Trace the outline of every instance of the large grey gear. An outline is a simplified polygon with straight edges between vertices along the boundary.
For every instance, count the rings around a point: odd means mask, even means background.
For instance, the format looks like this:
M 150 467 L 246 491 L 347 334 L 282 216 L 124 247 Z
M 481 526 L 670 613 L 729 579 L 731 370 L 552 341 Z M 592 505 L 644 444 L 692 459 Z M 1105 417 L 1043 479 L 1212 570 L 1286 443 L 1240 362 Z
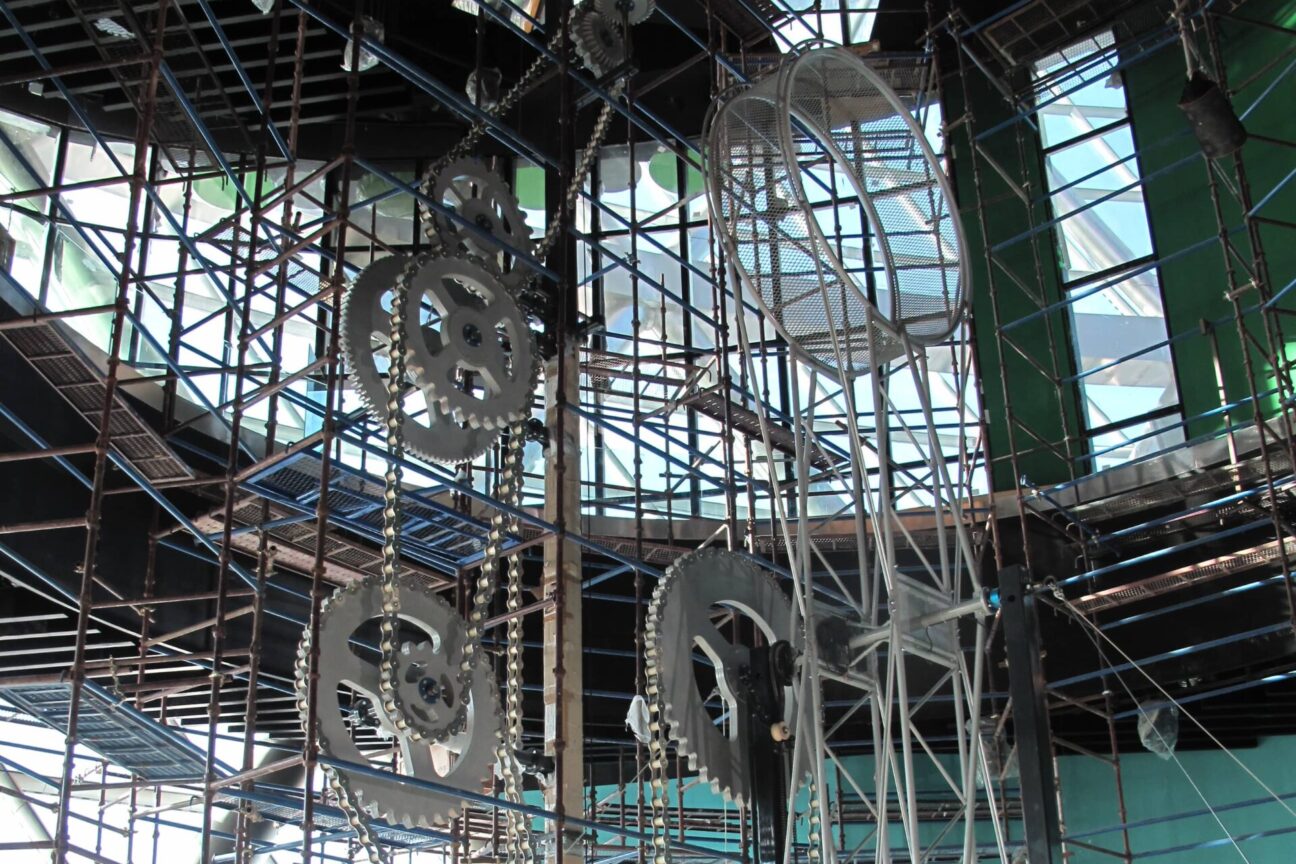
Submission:
M 361 694 L 377 707 L 381 728 L 395 739 L 401 754 L 400 773 L 479 794 L 492 776 L 501 733 L 498 691 L 487 654 L 477 652 L 467 699 L 467 726 L 442 744 L 419 743 L 402 736 L 381 710 L 378 646 L 366 648 L 356 643 L 358 629 L 383 615 L 383 596 L 379 580 L 372 578 L 341 588 L 323 603 L 320 615 L 316 731 L 321 752 L 333 758 L 366 765 L 366 755 L 357 747 L 345 718 L 351 713 L 339 693 L 340 686 Z M 411 578 L 401 578 L 401 620 L 422 632 L 419 642 L 402 645 L 401 684 L 405 707 L 432 719 L 451 713 L 465 694 L 456 691 L 465 635 L 464 621 L 445 601 Z M 430 827 L 454 818 L 463 802 L 452 795 L 414 788 L 396 780 L 343 771 L 360 808 L 371 816 L 408 826 Z M 308 628 L 298 648 L 296 687 L 299 709 L 306 723 L 307 671 L 311 640 Z
M 570 33 L 577 55 L 588 70 L 598 78 L 606 75 L 626 61 L 626 49 L 623 37 L 611 19 L 600 13 L 589 2 L 579 7 L 573 12 L 570 25 Z
M 594 5 L 598 12 L 610 21 L 621 22 L 624 16 L 628 24 L 632 26 L 640 24 L 649 18 L 655 10 L 655 0 L 595 0 Z
M 412 346 L 407 367 L 429 400 L 455 419 L 476 428 L 499 430 L 530 415 L 531 397 L 539 369 L 535 341 L 524 316 L 497 272 L 479 260 L 456 256 L 430 256 L 421 260 L 408 285 L 408 301 L 412 316 L 427 304 L 436 313 L 436 322 L 422 326 L 424 337 Z M 464 373 L 471 375 L 472 386 L 464 384 Z
M 502 244 L 530 253 L 532 247 L 529 228 L 518 201 L 503 178 L 476 159 L 460 157 L 435 170 L 424 185 L 424 194 L 476 227 L 472 230 L 441 212 L 430 212 L 421 201 L 428 236 L 452 251 L 463 249 L 472 254 L 493 259 L 500 254 L 508 254 Z
M 800 637 L 792 628 L 790 603 L 773 578 L 743 556 L 725 550 L 707 549 L 689 553 L 673 563 L 658 583 L 649 606 L 647 626 L 665 717 L 679 752 L 687 756 L 689 765 L 716 791 L 740 803 L 749 801 L 746 776 L 747 754 L 744 742 L 738 741 L 739 723 L 731 723 L 728 737 L 712 720 L 695 680 L 693 650 L 698 648 L 714 666 L 717 685 L 728 709 L 736 717 L 746 716 L 737 708 L 736 692 L 741 692 L 743 671 L 750 663 L 750 649 L 730 642 L 715 626 L 710 616 L 712 606 L 728 607 L 752 620 L 770 644 L 782 640 L 799 649 Z M 792 687 L 784 688 L 789 717 L 795 716 Z
M 357 394 L 371 416 L 381 423 L 386 422 L 387 384 L 379 370 L 378 357 L 386 362 L 390 337 L 390 305 L 393 287 L 409 263 L 409 256 L 396 255 L 376 260 L 362 271 L 344 295 L 342 309 L 341 345 Z M 455 420 L 434 401 L 416 405 L 410 401 L 422 402 L 425 397 L 417 390 L 406 400 L 402 430 L 405 445 L 409 451 L 430 461 L 447 464 L 470 462 L 487 451 L 497 438 L 491 431 L 463 425 Z M 423 335 L 411 333 L 406 340 L 410 346 L 422 341 Z M 406 320 L 420 321 L 415 308 L 407 311 Z M 407 361 L 413 348 L 407 346 Z

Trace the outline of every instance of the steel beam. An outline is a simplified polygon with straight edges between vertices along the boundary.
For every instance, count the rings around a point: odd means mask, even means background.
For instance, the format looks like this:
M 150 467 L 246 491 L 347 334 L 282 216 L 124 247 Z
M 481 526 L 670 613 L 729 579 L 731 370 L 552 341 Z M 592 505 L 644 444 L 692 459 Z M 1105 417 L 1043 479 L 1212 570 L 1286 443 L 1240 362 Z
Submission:
M 1034 864 L 1062 863 L 1056 786 L 1051 751 L 1044 675 L 1042 669 L 1036 599 L 1027 586 L 1028 572 L 1023 566 L 1015 565 L 999 571 L 999 589 L 1003 628 L 1008 664 L 1009 689 L 1012 701 L 1012 716 L 1019 762 L 1023 820 L 1029 860 Z

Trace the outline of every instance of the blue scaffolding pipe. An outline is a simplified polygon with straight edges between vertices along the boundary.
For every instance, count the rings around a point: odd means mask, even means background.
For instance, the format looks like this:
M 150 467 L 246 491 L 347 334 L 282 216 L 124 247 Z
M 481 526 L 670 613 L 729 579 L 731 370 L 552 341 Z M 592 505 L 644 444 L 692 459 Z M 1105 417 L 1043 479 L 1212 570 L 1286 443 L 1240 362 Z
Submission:
M 1117 465 L 1110 466 L 1072 480 L 1062 481 L 1046 487 L 1049 492 L 1054 494 L 1080 485 L 1096 477 L 1125 469 L 1132 465 L 1141 464 L 1177 451 L 1210 441 L 1218 440 L 1234 432 L 1252 427 L 1252 420 L 1236 422 L 1222 429 L 1174 444 L 1157 451 L 1140 456 Z M 1235 408 L 1252 403 L 1251 396 L 1208 410 L 1120 443 L 1097 452 L 1078 457 L 1076 461 L 1091 458 L 1175 427 L 1185 427 L 1190 423 L 1225 414 Z M 1275 387 L 1256 394 L 1256 399 L 1262 399 L 1277 392 Z
M 1160 527 L 1194 516 L 1212 512 L 1221 508 L 1267 492 L 1268 483 L 1241 492 L 1237 492 L 1170 514 L 1130 526 L 1102 535 L 1105 540 L 1119 539 L 1148 529 Z M 1272 481 L 1272 485 L 1275 491 L 1290 484 L 1294 475 L 1288 474 Z
M 497 808 L 521 813 L 534 819 L 553 821 L 559 818 L 552 811 L 532 805 L 514 802 L 436 782 L 392 773 L 366 764 L 362 765 L 321 755 L 318 762 L 322 765 L 354 774 L 389 780 L 395 778 L 404 785 L 461 799 L 481 806 Z M 564 815 L 563 822 L 569 828 L 578 828 L 591 832 L 603 832 L 643 843 L 652 843 L 652 835 L 611 824 L 588 820 L 571 815 Z M 668 838 L 669 847 L 677 851 L 737 862 L 743 861 L 740 855 L 708 847 L 700 846 Z
M 1174 649 L 1135 661 L 1128 661 L 1051 682 L 1047 686 L 1051 689 L 1056 689 L 1149 665 L 1195 654 L 1205 651 L 1285 631 L 1290 632 L 1292 626 L 1290 622 L 1281 622 Z M 1148 710 L 1146 706 L 1140 709 L 1135 709 L 1135 713 Z
M 422 179 L 416 179 L 407 184 L 388 172 L 361 158 L 356 158 L 353 162 L 401 191 L 410 195 L 435 212 L 449 219 L 472 235 L 497 246 L 516 259 L 526 264 L 528 268 L 554 281 L 559 281 L 558 274 L 536 258 L 530 251 L 514 246 L 504 238 L 496 237 L 437 200 L 426 195 L 422 190 Z
M 531 525 L 549 533 L 557 533 L 557 526 L 526 510 L 505 504 L 478 490 L 457 481 L 449 481 L 444 484 L 447 489 L 459 492 L 474 500 L 497 509 L 525 524 Z M 593 553 L 631 567 L 656 578 L 661 575 L 661 571 L 642 562 L 637 562 L 632 559 L 568 529 L 564 534 L 566 538 Z M 382 458 L 387 458 L 386 450 L 370 444 L 366 441 L 343 434 L 339 436 L 343 441 Z M 404 459 L 399 461 L 404 470 L 427 475 L 427 466 Z
M 1161 427 L 1155 427 L 1137 436 L 1129 437 L 1122 441 L 1092 452 L 1086 456 L 1073 457 L 1073 461 L 1082 461 L 1087 458 L 1095 458 L 1145 439 L 1154 437 L 1174 428 L 1186 428 L 1190 422 L 1220 415 L 1242 406 L 1252 404 L 1254 398 L 1249 396 L 1198 414 L 1193 417 L 1179 420 Z M 1277 387 L 1255 394 L 1254 400 L 1260 400 L 1276 393 Z M 1154 457 L 1168 451 L 1163 450 L 1152 454 L 1147 458 Z
M 1057 583 L 1062 587 L 1066 587 L 1083 582 L 1089 582 L 1108 574 L 1132 566 L 1142 564 L 1207 544 L 1245 533 L 1272 524 L 1270 519 L 1264 518 L 1243 524 L 1212 534 L 1195 538 L 1167 548 L 1155 550 L 1102 567 L 1069 577 Z M 1039 591 L 1050 590 L 1042 587 Z
M 596 576 L 590 578 L 583 581 L 581 586 L 583 591 L 623 574 L 634 571 L 634 569 L 628 565 L 620 565 Z
M 341 837 L 353 833 L 350 829 L 343 830 L 339 829 L 338 834 L 331 831 L 318 832 L 323 835 L 312 841 L 311 846 L 319 845 L 321 849 L 312 852 L 312 856 L 325 860 L 339 862 L 339 864 L 354 864 L 352 857 L 342 857 L 328 854 L 322 850 L 327 842 L 333 842 L 334 836 Z M 198 833 L 203 830 L 200 826 L 184 824 L 152 814 L 134 817 L 140 821 L 156 824 L 163 827 L 181 829 L 193 833 Z M 214 837 L 232 842 L 237 839 L 234 834 L 209 828 L 209 834 Z M 294 846 L 300 847 L 301 843 L 299 840 Z M 260 846 L 256 853 L 260 854 Z
M 152 184 L 144 182 L 139 185 L 161 216 L 170 224 L 178 240 L 202 267 L 213 287 L 232 305 L 237 303 L 215 271 L 215 266 L 203 256 Z M 51 79 L 78 120 L 113 164 L 122 177 L 130 176 L 112 149 L 99 133 L 78 100 L 65 86 L 58 74 L 52 74 Z M 212 142 L 211 134 L 196 113 L 164 60 L 160 65 L 160 72 L 174 90 L 174 96 L 205 141 Z M 9 22 L 28 50 L 44 71 L 51 73 L 56 71 L 14 15 L 6 2 L 0 0 L 0 12 Z M 251 208 L 252 204 L 237 177 L 218 148 L 214 148 L 212 154 L 236 190 Z M 271 348 L 262 340 L 258 340 L 267 356 L 273 356 Z
M 1033 117 L 1039 110 L 1062 100 L 1094 83 L 1090 80 L 1062 92 L 1047 100 L 1037 101 L 1002 121 L 977 134 L 973 140 L 980 141 L 1023 120 L 1036 129 Z M 1150 43 L 1145 42 L 1137 54 L 1119 59 L 1105 72 L 1117 72 L 1136 65 L 1166 46 L 1179 43 L 1179 35 L 1171 26 L 1163 25 L 1144 35 L 1145 41 L 1150 34 L 1167 34 Z M 976 54 L 965 47 L 965 51 L 984 74 L 991 80 L 997 80 L 981 63 Z M 1098 59 L 1105 63 L 1108 55 L 1117 49 L 1113 47 L 1104 52 Z M 1023 103 L 1013 95 L 1010 100 L 1018 107 Z M 1201 9 L 1208 8 L 1214 0 L 1210 0 Z M 1202 15 L 1202 9 L 1192 14 Z
M 383 44 L 362 32 L 358 41 L 365 50 L 418 89 L 437 99 L 441 104 L 471 123 L 481 123 L 490 135 L 517 154 L 556 170 L 559 166 L 556 159 L 520 138 L 517 134 L 491 115 L 475 106 Z M 293 6 L 344 40 L 350 40 L 352 36 L 350 29 L 337 24 L 305 0 L 287 0 Z
M 1248 117 L 1264 100 L 1268 98 L 1296 67 L 1296 58 L 1294 58 L 1266 87 L 1249 106 L 1245 108 L 1239 116 L 1240 121 L 1245 121 Z
M 434 549 L 404 534 L 401 545 L 402 556 L 435 569 L 449 576 L 458 577 L 459 571 L 456 559 L 443 551 Z M 310 515 L 316 511 L 315 503 L 304 503 L 271 489 L 255 484 L 242 484 L 245 488 L 273 503 Z M 329 510 L 329 523 L 346 529 L 381 545 L 382 541 L 382 529 Z
M 120 269 L 121 262 L 114 257 L 110 259 L 88 233 L 83 225 L 72 212 L 63 195 L 51 195 L 53 203 L 73 230 L 78 234 L 107 270 L 114 272 Z M 22 152 L 12 141 L 4 130 L 0 128 L 0 140 L 28 174 L 38 182 L 46 182 Z M 58 225 L 42 214 L 31 212 L 29 218 L 47 223 L 47 230 L 57 231 Z
M 210 6 L 208 0 L 196 0 L 217 38 L 221 44 L 252 103 L 266 125 L 267 130 L 281 156 L 291 164 L 294 160 L 286 141 L 282 137 L 269 113 L 259 97 L 245 67 L 232 46 L 222 25 Z
M 1280 299 L 1294 288 L 1296 288 L 1296 278 L 1294 278 L 1281 289 L 1277 292 L 1268 300 L 1262 305 L 1265 310 L 1271 310 L 1277 308 L 1277 304 Z
M 157 352 L 165 365 L 207 411 L 210 415 L 224 426 L 233 436 L 233 424 L 231 419 L 221 410 L 211 402 L 198 386 L 194 383 L 178 361 L 172 358 L 171 353 L 165 349 L 146 326 L 137 317 L 130 308 L 123 310 L 124 317 L 134 325 L 134 331 Z M 249 456 L 253 455 L 251 450 L 240 439 L 237 443 L 240 450 Z M 180 344 L 187 350 L 195 350 L 184 344 L 182 339 Z
M 1283 673 L 1271 674 L 1258 679 L 1239 683 L 1177 698 L 1175 703 L 1182 705 L 1203 701 L 1225 695 L 1285 681 L 1296 679 L 1296 669 Z M 1168 706 L 1172 703 L 1162 701 L 1145 703 L 1138 708 L 1114 714 L 1112 719 L 1126 719 L 1156 708 Z
M 720 491 L 736 490 L 743 487 L 732 486 L 719 479 L 697 470 L 690 464 L 670 454 L 665 450 L 632 435 L 619 428 L 616 424 L 594 415 L 575 405 L 568 404 L 567 409 L 579 417 L 632 443 L 637 443 L 647 451 L 678 467 L 688 475 L 707 482 Z M 723 469 L 724 465 L 716 460 L 685 445 L 684 449 L 697 459 L 708 463 Z M 751 479 L 747 481 L 756 489 L 770 489 L 769 483 L 762 481 Z
M 586 78 L 583 72 L 569 71 L 569 77 L 591 94 L 597 97 L 650 138 L 655 143 L 672 152 L 678 157 L 701 170 L 701 165 L 693 160 L 686 147 L 680 147 L 675 143 L 689 140 L 686 136 L 646 106 L 638 104 L 631 110 L 596 80 Z M 503 13 L 483 3 L 481 8 L 507 30 L 511 30 L 517 37 L 532 47 L 541 55 L 557 66 L 559 58 L 547 46 L 524 32 Z M 644 122 L 646 117 L 660 128 L 660 132 L 651 128 Z
M 0 415 L 26 436 L 39 450 L 48 450 L 53 446 L 0 402 Z M 92 489 L 91 480 L 83 475 L 68 459 L 62 456 L 53 456 L 54 461 L 76 480 L 88 490 Z
M 571 235 L 638 278 L 641 282 L 646 283 L 704 322 L 714 327 L 716 323 L 710 316 L 695 307 L 682 297 L 675 294 L 665 285 L 642 271 L 637 264 L 619 256 L 596 238 L 572 228 L 570 231 Z M 673 253 L 667 252 L 678 264 L 688 264 Z M 646 233 L 640 237 L 648 237 Z
M 1109 201 L 1134 189 L 1143 187 L 1145 183 L 1161 175 L 1171 173 L 1201 158 L 1199 154 L 1194 153 L 1161 167 L 1146 175 L 1142 175 L 1133 182 L 1087 201 L 1083 204 L 1062 214 L 1036 224 L 1027 230 L 991 246 L 991 252 L 1000 252 L 1025 240 L 1038 235 L 1074 217 Z M 1050 193 L 1050 195 L 1066 190 L 1060 189 Z M 1102 170 L 1107 170 L 1117 163 L 1113 163 Z
M 1065 839 L 1084 839 L 1122 831 L 1129 831 L 1167 823 L 1208 816 L 1213 813 L 1220 813 L 1252 808 L 1258 806 L 1277 803 L 1274 797 L 1266 797 L 1235 801 L 1213 806 L 1209 809 L 1200 809 L 1153 817 L 1077 832 L 1070 832 Z M 1276 796 L 1279 801 L 1286 801 L 1296 799 L 1296 792 L 1290 792 Z
M 1178 854 L 1189 851 L 1223 847 L 1259 839 L 1284 835 L 1296 832 L 1296 825 L 1286 827 L 1269 829 L 1182 845 L 1135 853 L 1133 857 L 1139 859 L 1158 857 L 1170 854 Z
M 1223 597 L 1236 595 L 1283 582 L 1286 577 L 1282 573 L 1252 582 L 1215 592 L 1190 600 L 1164 606 L 1148 612 L 1133 615 L 1104 624 L 1099 625 L 1099 630 L 1108 631 L 1129 624 L 1147 620 L 1177 611 L 1215 602 Z

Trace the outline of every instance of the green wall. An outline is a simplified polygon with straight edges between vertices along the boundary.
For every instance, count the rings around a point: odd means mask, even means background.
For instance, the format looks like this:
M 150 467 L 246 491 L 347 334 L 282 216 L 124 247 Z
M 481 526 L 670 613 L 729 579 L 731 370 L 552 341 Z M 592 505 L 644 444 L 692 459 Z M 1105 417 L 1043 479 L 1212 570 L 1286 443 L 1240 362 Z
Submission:
M 1145 177 L 1145 195 L 1157 250 L 1162 257 L 1218 237 L 1217 224 L 1208 189 L 1207 165 L 1177 103 L 1185 78 L 1183 54 L 1175 44 L 1131 66 L 1125 72 L 1127 95 Z M 1228 284 L 1221 247 L 1217 240 L 1160 268 L 1169 332 L 1195 334 L 1176 341 L 1173 352 L 1186 417 L 1192 417 L 1220 406 L 1210 338 L 1197 334 L 1201 321 L 1229 320 L 1216 331 L 1228 400 L 1242 400 L 1249 395 L 1240 341 L 1226 294 Z M 1235 108 L 1252 134 L 1296 142 L 1296 71 L 1266 94 L 1292 60 L 1296 33 L 1283 33 L 1249 24 L 1223 20 L 1219 31 Z M 1243 167 L 1258 201 L 1296 167 L 1296 149 L 1252 138 L 1242 150 Z M 1275 293 L 1296 277 L 1296 230 L 1262 223 L 1258 228 L 1269 265 L 1271 290 Z M 1296 3 L 1291 0 L 1249 0 L 1237 13 L 1251 19 L 1296 27 Z M 1259 211 L 1259 215 L 1296 222 L 1296 183 L 1282 191 Z M 1273 372 L 1261 353 L 1253 348 L 1257 390 L 1273 387 Z M 1228 225 L 1242 230 L 1242 213 L 1227 189 L 1220 190 Z M 1219 415 L 1189 423 L 1190 438 L 1219 429 L 1223 421 Z M 1216 163 L 1220 173 L 1233 184 L 1235 159 L 1227 157 Z M 1238 231 L 1233 238 L 1243 256 L 1250 258 L 1251 250 L 1245 230 Z M 1254 314 L 1247 319 L 1248 327 L 1263 338 L 1264 326 Z M 1255 291 L 1240 296 L 1243 308 L 1259 302 Z M 1249 406 L 1233 412 L 1234 422 L 1250 417 Z M 1272 411 L 1273 398 L 1264 406 Z
M 1059 482 L 1071 476 L 1063 442 L 1077 430 L 1073 389 L 1059 387 L 1055 379 L 1072 369 L 1069 332 L 1065 311 L 1058 310 L 1009 330 L 1013 346 L 1002 341 L 996 323 L 994 300 L 998 299 L 998 323 L 1006 325 L 1031 314 L 1060 299 L 1059 266 L 1051 232 L 1020 240 L 993 254 L 994 265 L 988 260 L 987 247 L 1011 241 L 1050 218 L 1044 203 L 1025 203 L 986 158 L 978 158 L 982 199 L 986 204 L 986 229 L 983 233 L 978 213 L 970 128 L 981 134 L 1011 117 L 1014 113 L 982 74 L 970 67 L 967 76 L 946 82 L 944 96 L 947 123 L 955 123 L 970 110 L 974 124 L 960 123 L 948 140 L 969 254 L 973 315 L 995 489 L 1015 489 L 1018 479 L 1007 456 L 1018 453 L 1017 469 L 1035 483 Z M 985 154 L 1034 201 L 1043 187 L 1036 131 L 1019 121 L 983 138 L 979 143 Z M 1010 398 L 1017 422 L 1009 426 L 1005 400 Z M 1024 136 L 1021 148 L 1016 137 L 1019 125 Z M 993 276 L 995 296 L 989 290 Z
M 1183 767 L 1149 753 L 1124 754 L 1121 761 L 1129 822 L 1133 823 L 1207 809 L 1193 787 L 1195 782 L 1215 810 L 1233 803 L 1262 800 L 1269 803 L 1218 812 L 1219 819 L 1234 837 L 1280 829 L 1296 829 L 1296 819 L 1220 750 L 1182 752 L 1176 755 Z M 1220 825 L 1209 814 L 1148 825 L 1131 830 L 1131 847 L 1136 855 L 1199 843 L 1210 843 L 1209 848 L 1169 853 L 1135 860 L 1162 861 L 1172 864 L 1217 864 L 1244 860 L 1226 839 Z M 1067 756 L 1059 759 L 1067 830 L 1076 834 L 1120 824 L 1116 814 L 1113 770 L 1109 765 L 1084 756 Z M 1235 755 L 1277 794 L 1296 793 L 1296 736 L 1265 738 L 1258 747 L 1236 751 Z M 1288 864 L 1296 859 L 1296 832 L 1239 841 L 1240 847 L 1252 864 Z M 1112 857 L 1074 846 L 1072 864 L 1094 864 L 1113 861 Z M 1112 849 L 1120 849 L 1120 833 L 1108 833 L 1087 838 L 1086 842 Z M 1285 803 L 1296 810 L 1296 798 Z
M 1131 823 L 1151 822 L 1131 829 L 1131 847 L 1136 856 L 1204 842 L 1207 848 L 1172 852 L 1137 860 L 1164 861 L 1173 864 L 1216 864 L 1242 860 L 1210 814 L 1157 821 L 1206 809 L 1191 783 L 1196 783 L 1229 832 L 1235 837 L 1286 829 L 1289 833 L 1238 840 L 1251 864 L 1288 864 L 1296 859 L 1296 819 L 1220 750 L 1178 752 L 1179 765 L 1143 751 L 1121 755 L 1127 813 Z M 1060 755 L 1058 760 L 1067 831 L 1078 835 L 1119 825 L 1113 768 L 1107 763 L 1081 755 Z M 1278 795 L 1296 793 L 1296 735 L 1263 739 L 1256 748 L 1236 751 L 1234 755 Z M 703 784 L 692 783 L 685 793 L 685 806 L 735 810 Z M 1070 864 L 1095 864 L 1112 861 L 1112 857 L 1072 844 Z M 871 777 L 872 757 L 847 757 L 846 762 L 859 782 Z M 1084 842 L 1119 851 L 1122 842 L 1119 831 L 1088 836 Z M 689 831 L 688 842 L 727 841 L 731 850 L 736 850 L 738 838 Z M 851 851 L 865 836 L 869 826 L 851 825 L 846 830 L 846 848 Z M 919 780 L 919 789 L 939 790 L 944 783 L 930 766 Z M 1021 846 L 1022 827 L 1017 822 L 1008 826 L 1010 855 Z M 993 844 L 993 831 L 987 822 L 978 826 L 978 843 Z M 596 788 L 597 799 L 619 799 L 615 785 Z M 937 837 L 940 825 L 931 823 L 922 825 L 924 843 Z M 899 846 L 901 828 L 898 822 L 892 826 L 892 848 Z M 626 790 L 624 799 L 632 811 L 636 797 L 633 785 Z M 618 844 L 618 838 L 604 834 L 599 842 Z M 669 795 L 673 811 L 678 795 L 673 787 Z M 1258 802 L 1254 806 L 1227 808 L 1240 802 Z M 857 860 L 871 860 L 865 848 Z M 1296 797 L 1286 803 L 1296 810 Z M 804 840 L 804 820 L 798 834 Z M 947 836 L 941 843 L 958 842 Z
M 1007 456 L 1018 453 L 1018 471 L 1035 483 L 1057 482 L 1071 475 L 1068 460 L 1055 452 L 1069 435 L 1074 448 L 1080 447 L 1075 385 L 1050 379 L 1053 344 L 1062 377 L 1073 369 L 1068 317 L 1063 309 L 1010 330 L 1010 337 L 1033 364 L 999 338 L 990 289 L 992 272 L 1002 325 L 1038 309 L 1018 281 L 1048 304 L 1060 300 L 1057 256 L 1051 231 L 996 253 L 994 266 L 987 261 L 986 248 L 1020 236 L 1030 225 L 1050 218 L 1045 205 L 1025 206 L 984 157 L 979 163 L 987 231 L 979 226 L 968 125 L 959 121 L 969 107 L 979 133 L 994 127 L 1013 114 L 1002 97 L 970 63 L 966 76 L 950 75 L 944 89 L 947 122 L 959 124 L 950 136 L 955 181 L 968 240 L 975 329 L 995 489 L 1014 489 L 1017 479 Z M 1139 159 L 1156 252 L 1164 258 L 1200 243 L 1203 247 L 1160 268 L 1169 333 L 1177 337 L 1172 350 L 1186 417 L 1193 417 L 1220 407 L 1210 336 L 1201 329 L 1202 321 L 1225 320 L 1216 330 L 1228 402 L 1246 400 L 1250 394 L 1239 335 L 1225 294 L 1228 285 L 1208 183 L 1208 167 L 1177 103 L 1185 80 L 1183 54 L 1175 41 L 1151 55 L 1131 60 L 1124 73 L 1130 115 L 1140 153 Z M 1249 0 L 1235 14 L 1289 28 L 1287 33 L 1226 19 L 1220 23 L 1220 41 L 1235 105 L 1253 136 L 1296 142 L 1296 68 L 1282 81 L 1296 54 L 1296 0 Z M 1294 227 L 1256 222 L 1268 264 L 1270 292 L 1276 293 L 1296 279 L 1296 179 L 1264 205 L 1257 215 L 1291 223 Z M 980 141 L 990 158 L 1037 197 L 1042 192 L 1038 139 L 1034 130 L 1024 126 L 1025 156 L 1019 156 L 1015 124 Z M 1242 150 L 1244 169 L 1257 202 L 1296 168 L 1296 149 L 1255 137 Z M 1242 257 L 1250 261 L 1251 249 L 1240 211 L 1226 191 L 1224 213 Z M 1274 372 L 1260 347 L 1251 348 L 1257 391 L 1274 387 Z M 1219 413 L 1189 424 L 1189 438 L 1216 431 L 1225 420 Z M 1296 318 L 1278 317 L 1278 343 L 1296 343 Z M 1247 319 L 1249 329 L 1264 342 L 1265 324 L 1254 314 Z M 1220 172 L 1235 183 L 1234 159 L 1217 162 Z M 1250 418 L 1249 404 L 1231 411 L 1234 423 Z M 1243 308 L 1259 302 L 1255 290 L 1240 296 Z M 1018 422 L 1009 427 L 1004 399 L 1009 399 Z M 1280 305 L 1296 312 L 1295 289 Z M 1270 414 L 1277 403 L 1271 396 L 1262 405 Z M 952 55 L 944 60 L 947 72 L 956 67 Z M 1039 256 L 1041 280 L 1036 275 L 1035 253 Z M 1039 438 L 1056 445 L 1050 451 Z

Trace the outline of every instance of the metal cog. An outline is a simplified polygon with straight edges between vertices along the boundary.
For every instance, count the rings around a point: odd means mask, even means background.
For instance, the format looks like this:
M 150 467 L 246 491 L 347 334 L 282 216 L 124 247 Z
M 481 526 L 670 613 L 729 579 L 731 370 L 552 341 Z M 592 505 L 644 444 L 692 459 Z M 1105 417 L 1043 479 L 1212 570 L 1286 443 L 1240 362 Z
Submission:
M 476 226 L 477 231 L 471 230 L 440 212 L 430 212 L 426 205 L 421 202 L 427 236 L 451 251 L 462 249 L 479 256 L 491 258 L 508 253 L 500 247 L 505 243 L 517 249 L 530 252 L 532 248 L 529 228 L 518 201 L 503 178 L 475 158 L 459 158 L 451 161 L 433 172 L 425 182 L 423 191 L 429 197 L 464 220 Z
M 427 304 L 437 316 L 434 323 L 422 326 L 424 337 L 412 346 L 407 366 L 430 403 L 439 404 L 442 411 L 474 428 L 497 430 L 530 415 L 532 394 L 539 369 L 535 341 L 524 316 L 497 272 L 479 260 L 456 256 L 422 258 L 410 279 L 408 297 L 410 320 L 422 320 L 420 310 Z M 472 386 L 464 384 L 464 373 L 470 373 Z
M 655 0 L 595 0 L 594 5 L 598 12 L 607 19 L 614 22 L 621 22 L 624 14 L 628 24 L 632 26 L 638 25 L 648 19 L 655 10 Z
M 387 384 L 378 366 L 378 357 L 386 363 L 390 333 L 391 290 L 410 262 L 409 256 L 396 255 L 376 260 L 362 271 L 343 297 L 342 310 L 341 346 L 358 395 L 369 414 L 382 424 L 386 420 Z M 487 430 L 464 426 L 455 420 L 435 401 L 427 401 L 418 389 L 406 398 L 402 431 L 407 450 L 429 461 L 452 465 L 471 461 L 488 451 L 496 436 Z M 420 334 L 408 333 L 406 343 L 412 347 L 422 342 Z M 406 320 L 419 320 L 418 316 L 407 316 Z M 416 349 L 409 347 L 407 355 Z
M 339 696 L 340 685 L 363 695 L 375 705 L 381 705 L 377 646 L 363 647 L 352 642 L 359 627 L 382 616 L 382 592 L 378 579 L 370 578 L 338 590 L 322 605 L 320 617 L 316 731 L 321 752 L 333 758 L 366 765 L 366 755 L 356 746 L 346 720 L 349 712 Z M 477 793 L 491 777 L 501 734 L 498 690 L 487 654 L 477 652 L 468 696 L 466 728 L 441 744 L 418 743 L 399 735 L 389 719 L 379 710 L 381 727 L 395 738 L 401 754 L 400 773 Z M 443 600 L 410 578 L 402 578 L 401 619 L 422 632 L 425 641 L 403 645 L 400 688 L 407 696 L 405 705 L 428 716 L 452 713 L 463 694 L 456 691 L 465 634 L 463 619 Z M 413 788 L 397 780 L 334 769 L 345 775 L 359 807 L 371 816 L 408 826 L 431 827 L 457 816 L 462 802 L 451 795 Z M 298 648 L 296 684 L 299 711 L 306 724 L 307 674 L 311 640 L 307 629 Z
M 687 756 L 689 765 L 717 792 L 740 803 L 748 800 L 745 744 L 737 740 L 737 724 L 730 724 L 730 737 L 717 727 L 708 713 L 694 677 L 694 648 L 699 649 L 711 661 L 727 711 L 736 708 L 743 667 L 749 665 L 750 649 L 732 643 L 717 630 L 710 617 L 711 606 L 729 607 L 754 622 L 769 642 L 784 640 L 799 648 L 800 637 L 791 628 L 791 604 L 773 578 L 744 557 L 725 550 L 705 549 L 683 556 L 669 567 L 655 589 L 647 615 L 647 633 L 653 647 L 650 658 L 660 682 L 665 718 L 680 753 Z M 785 689 L 785 702 L 792 717 L 793 687 Z
M 577 55 L 588 70 L 597 77 L 603 77 L 626 61 L 626 51 L 624 39 L 617 27 L 613 25 L 613 20 L 602 14 L 587 2 L 573 12 L 570 25 L 570 33 Z

